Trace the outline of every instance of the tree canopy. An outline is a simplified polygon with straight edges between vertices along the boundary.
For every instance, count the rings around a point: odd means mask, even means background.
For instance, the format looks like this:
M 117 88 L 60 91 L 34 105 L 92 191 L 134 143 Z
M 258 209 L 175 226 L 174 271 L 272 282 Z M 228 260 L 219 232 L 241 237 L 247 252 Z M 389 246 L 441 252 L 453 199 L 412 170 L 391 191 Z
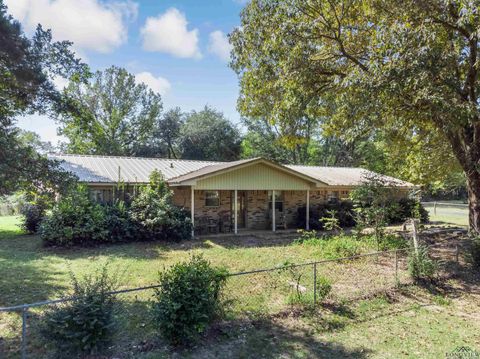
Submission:
M 221 161 L 229 161 L 239 159 L 241 148 L 241 136 L 237 128 L 232 125 L 225 117 L 222 113 L 210 107 L 206 106 L 202 111 L 193 111 L 186 115 L 185 122 L 181 129 L 181 137 L 180 148 L 182 152 L 182 158 L 189 159 Z
M 0 87 L 0 194 L 6 194 L 22 188 L 40 187 L 44 188 L 59 185 L 64 175 L 58 170 L 58 166 L 37 153 L 34 147 L 26 143 L 19 138 L 19 130 L 15 126 L 17 116 L 34 113 L 47 113 L 60 110 L 66 107 L 53 83 L 54 76 L 59 76 L 67 78 L 75 76 L 81 81 L 88 73 L 88 68 L 78 60 L 70 49 L 71 42 L 53 42 L 51 31 L 46 31 L 39 25 L 31 40 L 23 32 L 19 23 L 9 16 L 2 0 L 0 0 L 0 76 L 2 80 Z
M 403 176 L 420 183 L 439 178 L 460 168 L 465 172 L 469 190 L 471 227 L 476 232 L 480 232 L 480 138 L 478 53 L 479 1 L 448 1 L 432 0 L 354 1 L 252 0 L 241 13 L 241 25 L 229 36 L 233 47 L 233 59 L 231 65 L 240 77 L 241 94 L 238 103 L 239 110 L 244 116 L 267 117 L 270 122 L 292 127 L 301 115 L 319 119 L 325 130 L 346 137 L 374 130 L 392 147 L 388 150 L 392 159 L 399 155 L 404 158 Z
M 68 152 L 85 154 L 122 155 L 137 155 L 154 136 L 155 126 L 161 114 L 162 108 L 161 96 L 155 93 L 144 84 L 135 82 L 135 76 L 129 73 L 124 69 L 114 66 L 102 71 L 97 71 L 89 82 L 71 81 L 63 93 L 64 101 L 70 104 L 70 111 L 58 112 L 57 119 L 60 125 L 60 133 L 68 138 L 68 142 L 64 146 Z

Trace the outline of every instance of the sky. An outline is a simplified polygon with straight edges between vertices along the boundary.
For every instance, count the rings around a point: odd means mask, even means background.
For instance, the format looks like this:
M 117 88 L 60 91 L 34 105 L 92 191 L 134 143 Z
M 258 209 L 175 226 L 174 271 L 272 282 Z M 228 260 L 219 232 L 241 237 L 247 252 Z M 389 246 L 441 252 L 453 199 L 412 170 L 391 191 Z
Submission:
M 240 117 L 235 107 L 238 94 L 238 78 L 228 65 L 230 47 L 226 35 L 239 25 L 239 14 L 246 0 L 183 0 L 179 1 L 163 0 L 5 0 L 9 13 L 22 24 L 24 31 L 30 36 L 38 23 L 52 30 L 54 40 L 71 40 L 76 53 L 95 71 L 105 69 L 112 65 L 123 67 L 136 76 L 137 81 L 143 82 L 162 95 L 165 109 L 178 106 L 184 111 L 200 110 L 207 104 L 221 111 L 234 123 L 238 123 Z M 53 120 L 43 116 L 34 115 L 18 119 L 18 127 L 37 132 L 43 140 L 56 144 L 61 139 L 57 134 L 57 126 Z M 56 83 L 60 89 L 65 83 L 59 79 Z

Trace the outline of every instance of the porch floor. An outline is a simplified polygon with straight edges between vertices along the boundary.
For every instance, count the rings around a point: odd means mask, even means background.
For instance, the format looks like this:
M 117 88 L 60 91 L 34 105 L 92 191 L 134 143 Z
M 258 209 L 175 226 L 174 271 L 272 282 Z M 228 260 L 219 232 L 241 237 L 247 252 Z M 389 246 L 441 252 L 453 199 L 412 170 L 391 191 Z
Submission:
M 195 235 L 195 239 L 202 239 L 219 238 L 223 239 L 228 238 L 233 238 L 252 237 L 262 239 L 279 239 L 277 238 L 293 239 L 299 237 L 298 230 L 296 229 L 279 229 L 274 232 L 270 230 L 239 229 L 237 234 L 233 233 L 213 233 L 209 234 Z

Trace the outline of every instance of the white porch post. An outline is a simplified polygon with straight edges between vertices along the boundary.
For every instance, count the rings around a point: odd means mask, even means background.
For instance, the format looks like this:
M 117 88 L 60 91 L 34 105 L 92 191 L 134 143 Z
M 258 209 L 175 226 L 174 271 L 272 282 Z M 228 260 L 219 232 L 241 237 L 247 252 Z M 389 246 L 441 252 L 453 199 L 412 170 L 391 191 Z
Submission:
M 275 211 L 276 213 L 275 206 L 275 190 L 272 190 L 272 231 L 275 232 L 276 230 L 276 224 Z
M 195 232 L 194 227 L 195 226 L 194 219 L 194 203 L 195 205 L 194 196 L 194 186 L 191 186 L 191 214 L 192 230 L 191 235 L 193 239 L 194 237 Z
M 237 217 L 238 217 L 237 198 L 238 192 L 236 188 L 234 191 L 234 233 L 237 234 L 238 230 L 238 221 Z
M 309 206 L 309 201 L 310 193 L 309 189 L 307 189 L 306 194 L 306 230 L 309 230 L 310 227 L 309 226 L 310 215 Z

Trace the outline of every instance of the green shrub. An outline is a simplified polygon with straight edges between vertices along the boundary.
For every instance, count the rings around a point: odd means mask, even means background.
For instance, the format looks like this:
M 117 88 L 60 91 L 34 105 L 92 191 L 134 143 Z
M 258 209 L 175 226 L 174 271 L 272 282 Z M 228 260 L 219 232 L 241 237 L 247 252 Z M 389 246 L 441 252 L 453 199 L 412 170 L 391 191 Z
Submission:
M 114 309 L 116 297 L 108 293 L 115 290 L 117 285 L 116 278 L 109 276 L 106 264 L 102 269 L 97 271 L 92 276 L 86 276 L 79 280 L 72 274 L 73 291 L 72 296 L 76 299 L 53 307 L 47 311 L 41 325 L 40 332 L 44 340 L 64 355 L 68 353 L 85 354 L 92 354 L 100 352 L 104 349 L 112 337 L 114 330 Z
M 21 209 L 22 219 L 21 227 L 28 233 L 32 234 L 37 232 L 39 229 L 44 216 L 45 216 L 45 209 L 43 206 L 35 204 L 28 203 L 23 205 Z
M 413 279 L 418 280 L 432 280 L 437 271 L 437 265 L 435 261 L 431 259 L 428 252 L 428 248 L 425 246 L 418 246 L 418 253 L 412 248 L 409 255 L 408 260 L 408 268 L 409 272 Z
M 208 261 L 199 256 L 193 256 L 190 261 L 176 264 L 168 270 L 160 274 L 160 288 L 155 291 L 153 307 L 155 322 L 161 335 L 173 345 L 188 344 L 194 342 L 198 335 L 205 331 L 209 325 L 221 312 L 221 293 L 227 278 L 227 272 L 223 269 L 212 267 Z
M 132 202 L 130 212 L 132 220 L 139 227 L 138 236 L 145 240 L 166 240 L 177 241 L 189 238 L 191 234 L 192 224 L 187 212 L 173 205 L 172 200 L 172 193 L 158 171 L 154 171 L 151 176 L 149 185 L 140 189 L 140 193 L 136 196 Z
M 118 200 L 111 204 L 102 206 L 105 214 L 105 228 L 108 233 L 109 241 L 114 243 L 135 241 L 141 239 L 137 234 L 139 230 L 138 226 L 131 220 L 129 209 L 124 201 Z
M 316 289 L 317 293 L 317 300 L 320 302 L 324 301 L 330 293 L 332 289 L 332 285 L 330 280 L 326 277 L 320 276 L 321 277 L 317 277 Z
M 469 249 L 469 253 L 468 257 L 470 262 L 474 268 L 479 269 L 480 269 L 480 238 L 476 237 L 478 238 L 473 239 L 471 243 L 471 245 Z
M 89 198 L 89 192 L 87 186 L 79 185 L 78 187 L 60 199 L 53 208 L 51 214 L 42 221 L 40 228 L 41 237 L 46 245 L 58 245 L 63 246 L 82 245 L 90 243 L 100 243 L 109 241 L 109 234 L 106 222 L 105 210 L 101 205 L 94 202 Z

